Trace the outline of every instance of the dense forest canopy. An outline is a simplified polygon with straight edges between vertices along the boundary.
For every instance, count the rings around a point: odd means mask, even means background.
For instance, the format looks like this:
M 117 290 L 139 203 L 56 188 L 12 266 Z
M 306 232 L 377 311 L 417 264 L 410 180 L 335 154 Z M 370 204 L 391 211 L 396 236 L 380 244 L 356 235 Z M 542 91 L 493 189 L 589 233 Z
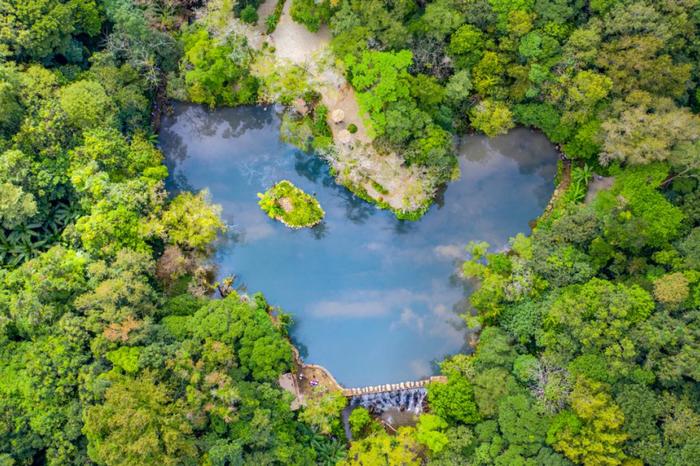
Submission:
M 536 128 L 560 147 L 564 158 L 557 195 L 530 235 L 513 237 L 508 252 L 494 252 L 473 237 L 463 275 L 479 284 L 466 319 L 481 335 L 474 354 L 449 357 L 440 366 L 448 382 L 428 388 L 428 409 L 415 426 L 389 433 L 362 408 L 349 416 L 354 441 L 347 443 L 339 417 L 347 401 L 336 393 L 320 393 L 298 412 L 290 409 L 291 396 L 278 387 L 277 377 L 294 366 L 288 337 L 289 315 L 271 308 L 262 295 L 251 296 L 231 290 L 231 282 L 213 283 L 207 259 L 214 239 L 226 228 L 206 192 L 168 195 L 163 186 L 168 173 L 157 145 L 157 126 L 168 96 L 212 106 L 277 101 L 289 106 L 300 97 L 313 106 L 308 115 L 288 124 L 306 129 L 317 151 L 333 145 L 319 94 L 296 67 L 280 73 L 242 32 L 246 23 L 264 22 L 273 31 L 282 14 L 283 0 L 268 18 L 258 18 L 258 0 L 0 0 L 0 465 L 356 464 L 519 465 L 692 465 L 700 459 L 700 86 L 700 3 L 696 0 L 291 0 L 291 16 L 314 32 L 328 26 L 336 64 L 354 89 L 376 148 L 399 153 L 405 166 L 418 166 L 442 184 L 455 175 L 454 135 L 474 130 L 494 137 L 517 125 Z M 590 189 L 595 174 L 607 177 L 609 189 Z M 217 284 L 225 298 L 211 298 Z

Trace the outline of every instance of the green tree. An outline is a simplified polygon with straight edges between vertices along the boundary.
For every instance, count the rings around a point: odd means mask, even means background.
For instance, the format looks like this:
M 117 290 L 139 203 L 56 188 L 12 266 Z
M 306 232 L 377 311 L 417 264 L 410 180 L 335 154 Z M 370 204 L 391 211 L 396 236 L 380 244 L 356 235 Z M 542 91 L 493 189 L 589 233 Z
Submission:
M 8 182 L 0 183 L 0 225 L 7 229 L 12 229 L 20 225 L 28 222 L 38 211 L 36 202 L 34 197 L 31 193 L 27 193 L 20 187 Z
M 527 395 L 515 395 L 504 398 L 498 408 L 498 423 L 503 436 L 510 446 L 517 446 L 520 450 L 521 454 L 525 456 L 535 456 L 544 445 L 549 420 L 545 415 Z
M 636 90 L 646 91 L 659 96 L 678 98 L 686 93 L 692 66 L 688 63 L 675 63 L 672 56 L 663 51 L 664 43 L 662 39 L 649 35 L 632 35 L 609 41 L 603 44 L 595 62 L 613 82 L 615 92 L 619 95 L 625 95 Z
M 507 60 L 503 55 L 490 51 L 486 51 L 479 61 L 472 69 L 472 76 L 475 90 L 480 94 L 484 96 L 500 98 L 504 96 L 506 92 L 504 79 Z
M 163 83 L 164 74 L 175 70 L 182 51 L 180 43 L 170 34 L 155 28 L 153 23 L 147 17 L 147 12 L 160 12 L 162 17 L 167 17 L 173 7 L 177 8 L 178 2 L 162 5 L 158 2 L 149 4 L 149 8 L 143 9 L 139 4 L 126 0 L 112 0 L 104 4 L 106 16 L 113 25 L 113 29 L 107 37 L 105 50 L 107 54 L 120 63 L 124 61 L 133 69 L 139 72 L 147 87 L 154 88 Z M 187 6 L 187 2 L 179 2 L 179 5 Z
M 548 443 L 552 444 L 555 450 L 560 451 L 572 461 L 587 464 L 615 465 L 622 464 L 626 458 L 622 447 L 628 436 L 622 430 L 624 419 L 623 412 L 613 401 L 602 384 L 584 379 L 578 379 L 571 396 L 572 411 L 564 411 L 555 417 L 549 429 L 547 436 Z
M 322 0 L 318 2 L 311 0 L 292 0 L 292 5 L 290 11 L 293 20 L 306 26 L 311 32 L 317 32 L 323 24 L 327 23 L 331 16 L 331 0 Z
M 416 426 L 416 437 L 417 441 L 426 446 L 432 454 L 437 454 L 445 448 L 449 442 L 449 437 L 443 432 L 448 426 L 447 422 L 438 416 L 430 414 L 422 414 L 420 417 Z
M 190 423 L 185 416 L 179 404 L 175 402 L 171 391 L 164 383 L 159 383 L 153 373 L 146 373 L 135 378 L 123 376 L 115 379 L 104 393 L 104 402 L 88 407 L 85 413 L 85 422 L 84 431 L 89 441 L 88 454 L 92 460 L 101 463 L 119 465 L 129 465 L 137 463 L 157 465 L 196 464 L 197 450 Z
M 188 96 L 194 102 L 207 104 L 212 107 L 219 105 L 233 105 L 256 102 L 258 83 L 255 78 L 249 75 L 248 68 L 251 62 L 252 55 L 244 36 L 230 35 L 223 44 L 218 43 L 206 30 L 200 27 L 189 28 L 183 35 L 184 57 L 181 67 L 184 77 Z
M 106 343 L 102 340 L 124 342 L 137 339 L 133 336 L 145 330 L 145 322 L 156 316 L 158 297 L 149 280 L 154 271 L 154 263 L 149 254 L 136 252 L 128 249 L 122 249 L 112 258 L 92 262 L 87 268 L 89 289 L 75 299 L 74 306 L 85 318 L 84 326 L 95 334 L 102 335 L 93 342 L 95 351 L 103 350 Z
M 375 135 L 380 136 L 384 134 L 387 122 L 384 112 L 388 104 L 409 98 L 409 79 L 408 68 L 413 62 L 411 51 L 403 50 L 399 52 L 389 52 L 367 51 L 362 53 L 360 59 L 348 55 L 345 60 L 349 73 L 351 82 L 355 89 L 359 91 L 358 100 L 361 109 L 368 114 Z
M 61 107 L 65 113 L 68 121 L 71 125 L 78 129 L 85 129 L 94 128 L 100 126 L 108 126 L 113 124 L 115 111 L 113 100 L 107 95 L 102 85 L 93 81 L 78 81 L 61 89 L 59 99 Z
M 438 416 L 453 423 L 459 422 L 467 424 L 474 424 L 479 420 L 479 416 L 476 404 L 474 400 L 474 389 L 472 385 L 466 378 L 456 375 L 449 375 L 447 383 L 432 383 L 428 388 L 428 400 L 432 411 Z
M 140 233 L 141 223 L 138 210 L 132 210 L 123 198 L 121 204 L 118 199 L 107 200 L 103 199 L 96 203 L 89 214 L 78 219 L 75 228 L 85 249 L 98 257 L 106 257 L 115 255 L 121 250 L 126 248 L 141 252 L 149 251 L 150 249 L 145 240 Z
M 308 424 L 317 428 L 319 432 L 326 435 L 339 432 L 341 428 L 340 414 L 347 404 L 347 400 L 340 391 L 330 391 L 326 393 L 318 392 L 307 398 L 307 403 L 300 415 L 300 419 Z
M 25 263 L 20 267 L 5 276 L 0 298 L 20 336 L 26 338 L 47 332 L 63 314 L 70 311 L 76 296 L 87 289 L 86 274 L 86 258 L 75 251 L 56 246 L 36 258 Z
M 281 338 L 279 332 L 274 326 L 265 308 L 258 303 L 249 303 L 244 301 L 235 293 L 231 293 L 225 299 L 210 302 L 195 313 L 190 322 L 190 334 L 199 339 L 213 338 L 232 346 L 240 359 L 243 373 L 254 380 L 263 381 L 275 381 L 283 371 L 291 366 L 291 350 L 287 341 Z
M 475 64 L 480 60 L 485 46 L 484 35 L 481 30 L 470 24 L 465 24 L 458 29 L 455 33 L 451 35 L 448 51 L 455 61 L 455 65 L 459 68 L 466 68 Z
M 348 421 L 350 425 L 352 435 L 355 440 L 365 436 L 373 422 L 372 418 L 368 410 L 362 407 L 358 407 L 353 409 L 348 418 Z
M 21 75 L 11 63 L 0 64 L 0 136 L 9 136 L 18 130 L 24 113 L 24 109 L 20 102 L 20 83 Z
M 221 206 L 210 204 L 208 191 L 204 190 L 196 194 L 187 192 L 179 194 L 168 206 L 166 210 L 158 217 L 149 222 L 147 230 L 151 233 L 164 239 L 171 244 L 174 244 L 186 250 L 202 252 L 207 250 L 220 232 L 226 227 L 220 218 Z
M 135 135 L 130 142 L 114 128 L 97 128 L 93 130 L 85 131 L 83 135 L 83 143 L 71 151 L 72 164 L 79 170 L 82 166 L 89 165 L 91 161 L 96 162 L 98 169 L 110 174 L 110 181 L 119 182 L 160 170 L 163 156 L 155 147 L 141 135 Z
M 419 456 L 419 448 L 416 442 L 414 429 L 406 427 L 400 427 L 396 435 L 391 436 L 382 431 L 356 442 L 352 443 L 346 460 L 340 464 L 347 466 L 362 466 L 367 465 L 388 466 L 392 465 L 417 466 L 421 464 L 421 460 Z
M 491 137 L 501 134 L 505 134 L 514 126 L 512 114 L 510 110 L 506 104 L 502 102 L 487 99 L 476 105 L 470 112 L 471 126 Z
M 678 237 L 684 217 L 683 212 L 671 204 L 657 188 L 667 176 L 668 168 L 660 164 L 651 164 L 646 166 L 636 167 L 629 167 L 618 175 L 612 188 L 599 194 L 594 203 L 594 209 L 602 221 L 606 240 L 611 244 L 632 251 L 640 251 L 643 247 L 659 248 Z
M 566 83 L 566 95 L 564 103 L 567 110 L 564 116 L 565 120 L 581 124 L 589 120 L 591 116 L 595 115 L 601 104 L 607 97 L 613 86 L 611 79 L 605 75 L 586 70 L 578 72 L 570 81 Z
M 428 37 L 432 37 L 442 42 L 447 37 L 448 37 L 464 23 L 465 19 L 459 10 L 454 0 L 437 0 L 426 5 L 425 11 L 420 20 L 420 28 Z
M 470 75 L 469 70 L 460 70 L 450 77 L 445 89 L 445 95 L 448 102 L 456 106 L 466 102 L 470 95 L 473 86 Z
M 575 285 L 565 288 L 549 305 L 543 317 L 543 333 L 541 343 L 547 347 L 547 353 L 557 360 L 567 361 L 577 354 L 590 352 L 603 354 L 611 363 L 616 364 L 615 370 L 621 370 L 620 363 L 633 361 L 639 352 L 630 336 L 630 331 L 649 317 L 654 308 L 654 303 L 648 293 L 637 285 L 627 286 L 595 278 L 583 285 Z
M 73 0 L 34 0 L 30 2 L 19 0 L 3 0 L 1 8 L 3 12 L 3 19 L 0 23 L 0 44 L 8 52 L 21 60 L 51 60 L 57 54 L 73 62 L 83 61 L 82 45 L 77 39 L 80 35 L 95 36 L 100 32 L 101 22 L 100 10 L 96 2 L 92 0 L 83 1 Z
M 508 395 L 518 391 L 516 387 L 514 379 L 508 370 L 500 368 L 491 368 L 478 372 L 473 379 L 474 393 L 474 398 L 482 418 L 492 418 L 497 415 L 499 405 L 504 398 Z

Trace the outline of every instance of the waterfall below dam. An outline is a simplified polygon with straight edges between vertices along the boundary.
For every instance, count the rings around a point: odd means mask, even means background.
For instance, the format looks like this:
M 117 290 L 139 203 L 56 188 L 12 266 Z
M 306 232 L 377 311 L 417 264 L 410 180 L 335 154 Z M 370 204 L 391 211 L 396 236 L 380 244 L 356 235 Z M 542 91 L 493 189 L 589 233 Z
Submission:
M 419 414 L 423 411 L 426 400 L 427 390 L 423 387 L 418 387 L 371 393 L 367 393 L 351 396 L 348 405 L 343 411 L 342 418 L 347 439 L 352 441 L 352 436 L 348 417 L 354 408 L 362 407 L 366 409 L 381 422 L 393 429 L 403 425 L 414 425 Z
M 427 392 L 424 387 L 376 393 L 370 393 L 353 396 L 350 400 L 349 406 L 352 408 L 359 407 L 364 407 L 373 414 L 380 415 L 390 409 L 396 409 L 400 411 L 406 411 L 414 414 L 418 414 L 422 412 Z

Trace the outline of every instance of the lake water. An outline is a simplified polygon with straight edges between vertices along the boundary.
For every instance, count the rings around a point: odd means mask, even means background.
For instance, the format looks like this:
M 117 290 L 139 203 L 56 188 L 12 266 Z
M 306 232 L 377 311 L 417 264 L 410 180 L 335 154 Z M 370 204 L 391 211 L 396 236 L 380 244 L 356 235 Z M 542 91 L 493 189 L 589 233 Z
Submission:
M 467 136 L 459 143 L 461 178 L 448 186 L 428 213 L 418 222 L 397 221 L 391 213 L 377 209 L 334 183 L 325 162 L 278 140 L 279 119 L 273 108 L 243 107 L 211 111 L 196 105 L 175 104 L 173 115 L 164 120 L 160 140 L 170 171 L 169 190 L 209 188 L 213 201 L 221 205 L 230 230 L 215 253 L 220 276 L 236 274 L 249 292 L 263 291 L 269 302 L 293 314 L 295 324 L 291 333 L 307 362 L 324 365 L 346 387 L 398 382 L 424 377 L 437 371 L 435 363 L 447 355 L 467 350 L 465 328 L 458 314 L 467 310 L 468 285 L 457 276 L 460 263 L 465 257 L 464 247 L 470 240 L 487 241 L 499 249 L 516 233 L 529 231 L 528 223 L 542 213 L 553 191 L 557 156 L 554 147 L 540 134 L 521 128 L 491 140 L 481 136 Z M 286 178 L 310 194 L 314 192 L 327 214 L 323 223 L 314 229 L 291 230 L 267 217 L 257 206 L 257 193 Z

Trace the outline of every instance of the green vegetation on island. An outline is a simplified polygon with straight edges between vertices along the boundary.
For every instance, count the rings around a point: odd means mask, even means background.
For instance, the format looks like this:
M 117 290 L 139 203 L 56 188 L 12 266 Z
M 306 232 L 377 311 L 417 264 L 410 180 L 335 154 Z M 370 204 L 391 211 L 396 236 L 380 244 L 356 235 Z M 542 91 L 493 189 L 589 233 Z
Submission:
M 323 220 L 325 213 L 317 199 L 297 187 L 287 180 L 282 180 L 274 185 L 264 193 L 258 194 L 260 207 L 271 218 L 279 221 L 291 228 L 307 228 L 318 224 Z

